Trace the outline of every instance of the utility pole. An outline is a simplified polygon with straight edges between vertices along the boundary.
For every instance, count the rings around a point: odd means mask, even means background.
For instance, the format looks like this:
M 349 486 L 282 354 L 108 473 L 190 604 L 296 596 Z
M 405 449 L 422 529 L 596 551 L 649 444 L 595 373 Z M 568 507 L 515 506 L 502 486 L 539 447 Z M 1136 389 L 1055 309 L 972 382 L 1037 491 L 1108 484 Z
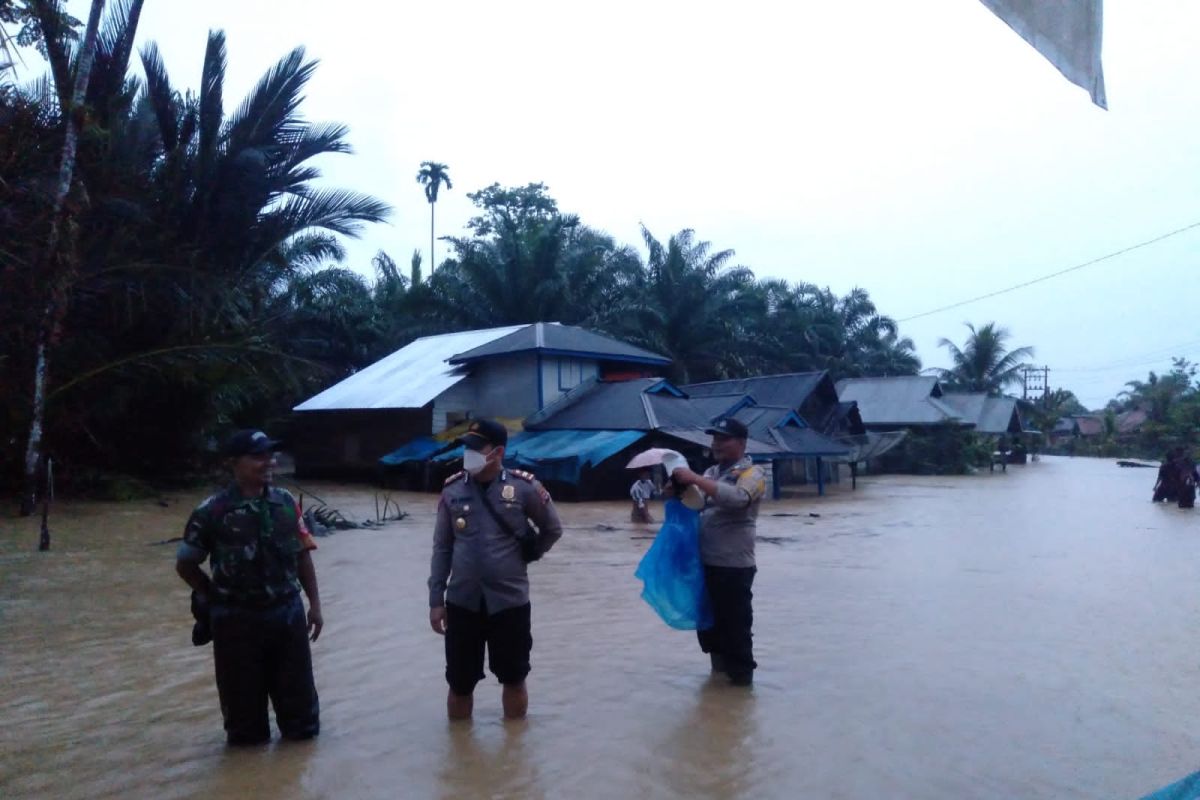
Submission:
M 1043 403 L 1048 402 L 1049 390 L 1049 374 L 1050 370 L 1048 366 L 1039 367 L 1027 366 L 1021 369 L 1021 379 L 1023 390 L 1022 400 L 1028 401 L 1032 398 L 1037 398 L 1039 394 Z

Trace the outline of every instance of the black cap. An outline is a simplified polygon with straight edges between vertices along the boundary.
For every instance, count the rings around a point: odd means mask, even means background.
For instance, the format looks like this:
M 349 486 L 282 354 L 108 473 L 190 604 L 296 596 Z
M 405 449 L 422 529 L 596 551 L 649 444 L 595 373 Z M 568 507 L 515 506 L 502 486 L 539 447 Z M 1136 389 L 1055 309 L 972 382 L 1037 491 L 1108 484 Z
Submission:
M 706 433 L 717 436 L 725 436 L 744 440 L 748 438 L 748 430 L 746 426 L 738 420 L 731 418 L 724 418 L 716 422 L 712 427 L 707 429 Z
M 472 450 L 479 450 L 489 444 L 497 447 L 507 445 L 508 431 L 502 424 L 490 419 L 479 419 L 471 422 L 467 432 L 455 440 L 456 444 L 460 444 Z
M 233 434 L 226 443 L 225 454 L 229 457 L 234 458 L 252 454 L 258 454 L 279 449 L 281 443 L 268 437 L 263 431 L 254 429 L 243 429 Z

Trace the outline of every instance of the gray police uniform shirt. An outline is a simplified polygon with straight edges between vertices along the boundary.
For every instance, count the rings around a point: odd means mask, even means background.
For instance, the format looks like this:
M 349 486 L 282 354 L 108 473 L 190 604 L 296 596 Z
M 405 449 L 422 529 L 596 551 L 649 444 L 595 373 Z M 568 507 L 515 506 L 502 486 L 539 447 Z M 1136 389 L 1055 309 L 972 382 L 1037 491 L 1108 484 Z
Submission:
M 459 473 L 447 481 L 440 498 L 434 532 L 429 584 L 431 608 L 449 603 L 474 611 L 484 606 L 490 614 L 529 603 L 528 569 L 516 539 L 501 527 L 488 511 L 482 500 L 483 488 L 465 473 Z M 521 533 L 529 519 L 539 532 L 543 551 L 548 551 L 562 535 L 561 522 L 548 492 L 529 473 L 505 470 L 485 489 L 493 507 L 515 532 Z
M 701 560 L 705 565 L 731 567 L 754 567 L 756 524 L 760 502 L 766 489 L 765 472 L 746 457 L 725 469 L 716 464 L 705 471 L 703 476 L 717 481 L 718 489 L 716 495 L 708 497 L 700 518 L 700 542 Z

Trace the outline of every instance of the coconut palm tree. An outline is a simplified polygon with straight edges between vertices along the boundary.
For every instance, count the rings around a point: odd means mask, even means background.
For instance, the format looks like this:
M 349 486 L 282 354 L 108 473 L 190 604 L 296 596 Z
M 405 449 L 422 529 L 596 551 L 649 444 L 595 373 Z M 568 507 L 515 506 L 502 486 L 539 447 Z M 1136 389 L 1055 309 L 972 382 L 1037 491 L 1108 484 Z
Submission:
M 443 184 L 448 189 L 452 189 L 452 184 L 448 172 L 448 165 L 437 162 L 424 161 L 416 178 L 417 182 L 425 187 L 425 194 L 431 210 L 430 268 L 431 274 L 436 267 L 436 260 L 434 251 L 435 233 L 434 211 L 440 188 Z
M 1026 364 L 1026 360 L 1033 357 L 1035 349 L 1027 346 L 1009 350 L 1007 344 L 1010 338 L 1010 332 L 992 321 L 978 328 L 969 323 L 965 323 L 970 333 L 961 349 L 947 338 L 939 339 L 939 345 L 949 351 L 953 366 L 949 369 L 938 369 L 937 373 L 951 388 L 971 392 L 983 392 L 998 396 L 1004 389 L 1020 380 L 1020 372 Z

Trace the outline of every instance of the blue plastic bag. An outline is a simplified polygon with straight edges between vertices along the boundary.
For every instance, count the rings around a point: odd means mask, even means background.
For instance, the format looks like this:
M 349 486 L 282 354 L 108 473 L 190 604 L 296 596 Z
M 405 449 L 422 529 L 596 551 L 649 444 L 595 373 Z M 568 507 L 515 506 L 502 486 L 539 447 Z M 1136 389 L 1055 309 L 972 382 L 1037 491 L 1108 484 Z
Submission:
M 635 576 L 644 582 L 642 597 L 670 627 L 682 630 L 702 630 L 712 627 L 713 620 L 705 583 L 699 548 L 699 514 L 673 498 L 667 501 L 665 508 L 665 520 L 652 545 L 638 565 Z

